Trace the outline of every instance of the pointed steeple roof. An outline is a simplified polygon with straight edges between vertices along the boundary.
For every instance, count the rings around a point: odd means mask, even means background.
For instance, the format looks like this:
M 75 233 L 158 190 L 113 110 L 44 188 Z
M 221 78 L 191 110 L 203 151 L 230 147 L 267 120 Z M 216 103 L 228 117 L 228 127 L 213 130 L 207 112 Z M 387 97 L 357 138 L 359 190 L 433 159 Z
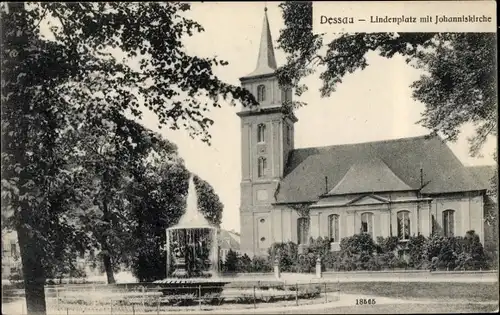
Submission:
M 264 15 L 263 24 L 260 42 L 260 46 L 256 68 L 254 71 L 246 76 L 247 77 L 269 74 L 274 73 L 277 68 L 277 65 L 275 57 L 272 38 L 270 30 L 267 14 L 267 7 L 264 10 Z

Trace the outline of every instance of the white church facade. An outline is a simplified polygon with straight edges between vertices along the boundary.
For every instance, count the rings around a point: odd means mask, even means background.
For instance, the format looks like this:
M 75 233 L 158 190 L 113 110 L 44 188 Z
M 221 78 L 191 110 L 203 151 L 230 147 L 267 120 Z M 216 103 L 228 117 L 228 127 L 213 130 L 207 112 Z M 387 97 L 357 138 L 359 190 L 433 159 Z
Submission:
M 448 235 L 464 236 L 468 230 L 474 230 L 484 241 L 484 212 L 491 200 L 486 194 L 493 167 L 466 167 L 440 138 L 424 136 L 382 141 L 296 149 L 294 145 L 294 124 L 298 121 L 294 114 L 283 105 L 292 99 L 292 91 L 280 89 L 275 73 L 277 68 L 268 20 L 265 14 L 256 71 L 240 79 L 242 86 L 254 94 L 260 106 L 245 108 L 237 114 L 241 120 L 241 133 L 242 167 L 240 217 L 241 251 L 251 254 L 264 254 L 273 243 L 290 241 L 300 244 L 307 244 L 309 238 L 326 237 L 331 241 L 332 249 L 338 248 L 341 239 L 359 233 L 369 233 L 373 238 L 395 236 L 405 242 L 410 236 L 421 234 L 428 237 L 433 232 Z

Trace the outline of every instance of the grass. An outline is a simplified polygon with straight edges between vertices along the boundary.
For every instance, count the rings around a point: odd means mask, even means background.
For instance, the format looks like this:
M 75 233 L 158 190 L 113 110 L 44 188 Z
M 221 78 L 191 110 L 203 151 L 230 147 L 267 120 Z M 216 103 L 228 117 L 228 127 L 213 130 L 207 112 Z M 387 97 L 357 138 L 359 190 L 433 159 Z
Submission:
M 435 282 L 354 282 L 350 283 L 340 283 L 340 292 L 351 294 L 358 294 L 363 297 L 378 296 L 405 299 L 432 299 L 438 300 L 444 303 L 448 300 L 462 300 L 472 302 L 498 301 L 498 283 L 469 283 Z
M 498 305 L 488 304 L 462 304 L 444 303 L 442 304 L 395 304 L 389 305 L 385 304 L 381 305 L 357 306 L 351 306 L 323 309 L 314 311 L 315 314 L 406 314 L 441 313 L 491 313 L 498 310 Z M 278 314 L 302 314 L 304 310 L 291 310 L 286 308 Z

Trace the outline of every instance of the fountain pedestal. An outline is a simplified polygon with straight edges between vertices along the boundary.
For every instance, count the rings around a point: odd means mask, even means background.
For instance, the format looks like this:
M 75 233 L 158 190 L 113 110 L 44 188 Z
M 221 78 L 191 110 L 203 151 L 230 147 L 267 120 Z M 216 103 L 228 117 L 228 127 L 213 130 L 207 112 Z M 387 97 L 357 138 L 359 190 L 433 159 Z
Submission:
M 188 274 L 186 268 L 186 262 L 184 258 L 177 258 L 175 262 L 175 269 L 172 274 L 172 276 L 180 278 L 184 278 L 188 276 Z

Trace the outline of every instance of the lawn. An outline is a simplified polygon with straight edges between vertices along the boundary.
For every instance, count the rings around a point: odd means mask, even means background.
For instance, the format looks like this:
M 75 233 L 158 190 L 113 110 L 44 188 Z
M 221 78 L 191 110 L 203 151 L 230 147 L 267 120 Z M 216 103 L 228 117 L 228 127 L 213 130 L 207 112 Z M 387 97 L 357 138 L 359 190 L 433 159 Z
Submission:
M 340 283 L 340 293 L 359 294 L 361 298 L 368 298 L 372 296 L 379 296 L 404 299 L 434 299 L 444 303 L 450 300 L 459 300 L 471 302 L 479 302 L 498 301 L 498 283 L 478 283 L 434 282 L 354 282 L 350 283 Z M 336 289 L 337 284 L 330 284 L 331 289 Z
M 348 306 L 318 310 L 314 310 L 314 314 L 406 314 L 441 313 L 490 313 L 498 310 L 498 305 L 488 304 L 459 304 L 446 303 L 442 304 L 400 304 L 364 306 Z M 283 311 L 277 312 L 274 314 L 303 314 L 305 310 L 293 310 L 284 308 Z

